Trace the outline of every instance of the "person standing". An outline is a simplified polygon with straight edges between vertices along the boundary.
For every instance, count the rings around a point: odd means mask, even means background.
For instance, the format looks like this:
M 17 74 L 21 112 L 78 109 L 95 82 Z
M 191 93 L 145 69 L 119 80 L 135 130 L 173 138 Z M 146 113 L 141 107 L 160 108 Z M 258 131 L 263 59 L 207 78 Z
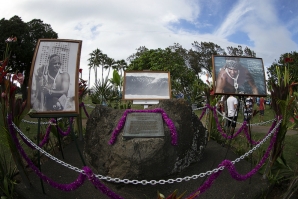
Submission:
M 229 129 L 231 126 L 230 133 L 233 134 L 234 134 L 235 126 L 236 128 L 237 116 L 237 110 L 238 102 L 237 98 L 236 98 L 232 95 L 230 95 L 227 100 L 227 114 L 228 118 L 227 123 Z
M 249 121 L 252 119 L 253 113 L 253 108 L 254 102 L 251 96 L 248 96 L 245 100 L 244 115 L 244 120 L 248 122 Z
M 259 122 L 263 122 L 264 113 L 265 109 L 265 102 L 264 97 L 261 97 L 259 103 L 260 103 L 259 108 Z

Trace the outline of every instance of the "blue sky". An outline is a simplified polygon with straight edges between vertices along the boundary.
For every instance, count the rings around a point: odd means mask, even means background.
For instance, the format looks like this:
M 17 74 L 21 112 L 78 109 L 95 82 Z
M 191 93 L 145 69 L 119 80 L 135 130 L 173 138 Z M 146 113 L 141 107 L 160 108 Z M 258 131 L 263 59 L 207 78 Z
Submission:
M 41 0 L 13 0 L 0 7 L 1 18 L 9 19 L 16 14 L 26 22 L 35 19 L 40 19 L 51 26 L 58 34 L 60 39 L 74 39 L 83 41 L 80 66 L 83 70 L 83 78 L 88 80 L 88 63 L 89 53 L 98 48 L 110 57 L 117 59 L 125 59 L 136 51 L 137 47 L 144 46 L 150 49 L 165 48 L 176 43 L 181 44 L 183 48 L 190 49 L 193 41 L 204 42 L 212 42 L 219 45 L 224 49 L 228 46 L 239 46 L 248 47 L 255 51 L 258 57 L 263 59 L 265 68 L 269 66 L 284 53 L 297 50 L 298 46 L 298 0 L 292 0 L 184 0 L 101 0 L 53 0 L 49 1 Z M 92 75 L 91 84 L 95 81 Z

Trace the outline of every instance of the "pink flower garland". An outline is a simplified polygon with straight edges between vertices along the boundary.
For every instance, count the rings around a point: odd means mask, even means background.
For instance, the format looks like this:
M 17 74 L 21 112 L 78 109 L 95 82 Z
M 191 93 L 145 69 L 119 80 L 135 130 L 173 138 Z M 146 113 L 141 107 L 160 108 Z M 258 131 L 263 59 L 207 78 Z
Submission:
M 234 139 L 236 137 L 244 130 L 244 132 L 248 141 L 252 144 L 255 145 L 259 143 L 260 143 L 260 141 L 256 141 L 252 140 L 250 136 L 248 130 L 247 123 L 245 120 L 242 125 L 238 130 L 237 132 L 232 135 L 230 135 L 226 134 L 222 128 L 220 123 L 218 119 L 218 115 L 216 109 L 216 107 L 213 107 L 208 104 L 207 103 L 206 107 L 202 113 L 200 117 L 201 118 L 203 117 L 206 111 L 206 108 L 208 108 L 213 111 L 213 112 L 217 127 L 218 130 L 224 138 L 229 139 Z M 268 135 L 272 130 L 276 124 L 276 119 L 272 124 L 267 134 Z
M 123 114 L 119 122 L 118 123 L 117 127 L 113 130 L 112 135 L 109 141 L 109 145 L 113 145 L 115 142 L 118 135 L 121 131 L 125 124 L 127 114 L 134 112 L 141 113 L 161 113 L 163 119 L 166 124 L 170 130 L 172 140 L 171 143 L 173 145 L 177 145 L 177 132 L 174 124 L 170 118 L 168 116 L 163 109 L 159 108 L 155 108 L 157 109 L 149 110 L 137 110 L 127 109 Z
M 39 147 L 43 147 L 45 144 L 49 142 L 49 135 L 51 131 L 50 131 L 52 126 L 52 122 L 53 123 L 57 125 L 57 121 L 53 118 L 49 120 L 50 123 L 47 128 L 45 135 L 43 139 L 38 145 Z M 70 118 L 70 125 L 66 131 L 65 132 L 59 127 L 58 126 L 58 131 L 60 135 L 65 136 L 69 135 L 71 127 L 73 120 L 73 118 Z M 23 137 L 21 137 L 24 142 L 31 148 L 34 149 L 34 147 L 28 143 L 27 139 L 26 141 Z
M 15 143 L 18 150 L 22 156 L 35 173 L 45 182 L 52 186 L 52 187 L 65 191 L 71 191 L 75 190 L 81 186 L 85 181 L 87 177 L 92 184 L 104 194 L 108 196 L 109 198 L 114 199 L 123 199 L 123 198 L 112 191 L 102 183 L 100 181 L 94 174 L 90 168 L 86 166 L 84 167 L 83 168 L 84 173 L 80 173 L 78 177 L 74 182 L 67 184 L 61 184 L 56 182 L 49 178 L 40 171 L 33 163 L 27 155 L 24 150 L 21 146 L 18 139 L 17 139 L 12 123 L 12 118 L 10 114 L 8 117 L 9 131 L 12 136 L 13 140 Z
M 253 175 L 262 167 L 266 160 L 269 156 L 272 149 L 275 143 L 278 131 L 279 131 L 279 126 L 275 131 L 270 143 L 264 155 L 261 160 L 255 167 L 255 168 L 246 174 L 244 175 L 242 175 L 237 172 L 235 167 L 233 163 L 229 160 L 224 160 L 220 163 L 218 167 L 224 166 L 224 167 L 228 169 L 231 176 L 235 179 L 239 181 L 243 181 L 249 178 Z M 219 172 L 214 173 L 206 180 L 202 186 L 201 186 L 194 192 L 188 197 L 192 197 L 191 196 L 194 198 L 198 197 L 199 195 L 200 194 L 204 192 L 209 188 L 210 188 L 213 183 L 220 174 L 223 171 L 221 170 L 217 171 Z
M 79 105 L 81 108 L 82 106 L 85 114 L 86 114 L 87 118 L 89 118 L 89 115 L 83 102 L 82 101 Z
M 59 189 L 66 191 L 70 191 L 76 189 L 83 184 L 87 176 L 90 181 L 94 184 L 96 188 L 100 190 L 111 198 L 119 199 L 123 197 L 117 195 L 106 187 L 99 181 L 93 173 L 90 168 L 86 167 L 83 168 L 85 175 L 81 174 L 79 175 L 78 179 L 74 182 L 66 185 L 57 183 L 50 179 L 42 173 L 37 168 L 28 157 L 22 148 L 14 132 L 11 115 L 8 116 L 9 130 L 13 139 L 19 151 L 24 158 L 30 166 L 40 178 L 52 186 Z M 233 163 L 229 160 L 223 160 L 219 167 L 223 166 L 227 168 L 234 179 L 241 181 L 245 180 L 249 178 L 257 172 L 265 162 L 266 159 L 268 158 L 276 140 L 277 134 L 280 128 L 277 128 L 274 133 L 273 137 L 263 157 L 259 163 L 255 168 L 246 174 L 242 175 L 237 172 Z M 118 134 L 119 134 L 125 122 L 127 114 L 131 112 L 157 112 L 161 113 L 163 118 L 169 127 L 170 127 L 172 124 L 173 128 L 171 128 L 172 144 L 173 142 L 177 144 L 177 133 L 172 133 L 173 132 L 177 132 L 173 123 L 167 116 L 165 112 L 161 109 L 156 109 L 152 110 L 126 110 L 123 115 L 112 135 L 114 139 L 112 143 L 114 143 Z M 198 197 L 201 193 L 205 192 L 213 183 L 223 170 L 219 170 L 218 172 L 214 173 L 207 179 L 203 185 L 199 187 L 196 191 L 189 196 L 194 198 Z M 247 135 L 247 128 L 244 127 Z M 218 122 L 217 114 L 215 113 L 216 117 Z M 271 128 L 272 130 L 274 125 L 273 124 Z M 173 140 L 173 135 L 176 137 Z M 280 116 L 276 119 L 281 118 Z M 209 106 L 209 108 L 213 108 Z

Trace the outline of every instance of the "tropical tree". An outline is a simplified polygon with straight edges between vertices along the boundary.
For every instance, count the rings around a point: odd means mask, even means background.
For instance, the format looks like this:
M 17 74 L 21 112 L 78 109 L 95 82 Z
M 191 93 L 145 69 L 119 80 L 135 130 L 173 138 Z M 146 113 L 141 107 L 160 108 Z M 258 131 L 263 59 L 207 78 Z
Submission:
M 287 65 L 289 72 L 291 80 L 291 81 L 296 82 L 298 82 L 298 67 L 297 69 L 298 61 L 298 52 L 294 51 L 293 52 L 285 53 L 280 55 L 279 59 L 272 63 L 271 66 L 267 68 L 267 75 L 271 77 L 272 79 L 276 80 L 278 79 L 276 71 L 276 66 L 280 66 L 278 67 L 283 71 L 286 66 L 284 63 L 287 62 Z
M 131 62 L 136 59 L 140 57 L 144 52 L 148 51 L 148 47 L 147 49 L 145 46 L 141 46 L 135 50 L 137 50 L 137 52 L 131 55 L 127 58 L 127 61 Z
M 102 56 L 103 54 L 101 50 L 97 48 L 93 52 L 89 54 L 90 56 L 89 60 L 88 58 L 89 63 L 88 66 L 89 64 L 89 69 L 93 68 L 95 72 L 95 83 L 99 82 L 98 81 L 97 74 L 97 69 L 102 62 Z M 89 78 L 89 83 L 90 81 L 90 76 Z
M 190 67 L 195 71 L 196 75 L 204 70 L 211 76 L 212 72 L 212 55 L 227 55 L 224 49 L 222 48 L 218 45 L 211 42 L 202 42 L 200 43 L 196 41 L 195 40 L 193 44 L 192 42 L 192 47 L 193 49 L 188 50 L 189 61 Z
M 122 72 L 127 69 L 128 66 L 126 61 L 123 59 L 121 60 L 117 60 L 115 65 L 113 69 L 118 71 L 119 73 L 120 71 L 120 76 L 122 76 Z
M 283 65 L 280 59 L 279 63 L 282 65 L 276 64 L 274 66 L 275 70 L 273 73 L 273 66 L 271 66 L 268 78 L 268 88 L 271 94 L 272 102 L 272 108 L 277 116 L 282 116 L 283 120 L 279 129 L 279 132 L 277 136 L 277 140 L 274 146 L 272 157 L 272 165 L 276 162 L 279 157 L 283 158 L 283 153 L 285 135 L 289 126 L 289 119 L 294 118 L 298 124 L 298 122 L 295 117 L 294 114 L 297 109 L 297 96 L 298 96 L 297 92 L 294 92 L 295 88 L 298 85 L 297 76 L 293 75 L 296 71 L 292 64 L 294 61 L 294 59 L 290 57 L 286 57 L 283 61 Z M 292 69 L 295 72 L 291 72 Z
M 113 73 L 113 77 L 109 79 L 109 80 L 113 86 L 115 93 L 116 93 L 115 100 L 117 102 L 116 106 L 118 106 L 118 104 L 121 104 L 121 97 L 123 81 L 123 77 L 119 74 L 117 70 L 114 70 Z
M 247 47 L 243 50 L 241 45 L 238 45 L 238 47 L 233 47 L 231 46 L 227 47 L 228 54 L 223 48 L 222 48 L 218 45 L 211 42 L 202 42 L 200 43 L 196 41 L 192 44 L 192 50 L 191 48 L 188 52 L 188 57 L 190 66 L 196 73 L 197 74 L 201 73 L 202 71 L 206 71 L 211 77 L 212 75 L 212 55 L 223 55 L 238 56 L 255 57 L 256 53 Z
M 126 71 L 135 70 L 139 70 L 166 71 L 170 71 L 172 89 L 174 89 L 179 92 L 179 91 L 185 93 L 185 94 L 190 92 L 188 86 L 192 84 L 194 80 L 195 74 L 191 68 L 187 67 L 183 57 L 176 51 L 170 48 L 163 49 L 157 48 L 159 49 L 143 50 L 136 57 L 133 61 L 132 59 Z M 145 48 L 140 48 L 143 49 Z
M 109 57 L 105 57 L 105 59 L 103 63 L 104 64 L 103 67 L 104 69 L 108 69 L 108 75 L 109 77 L 110 69 L 114 69 L 115 68 L 117 64 L 115 60 L 114 59 Z
M 228 53 L 229 55 L 234 56 L 239 56 L 252 57 L 256 57 L 256 53 L 247 47 L 246 46 L 244 50 L 242 50 L 242 46 L 240 45 L 237 46 L 239 47 L 231 47 L 233 46 L 227 47 Z
M 298 124 L 298 118 L 296 118 L 296 114 L 298 110 L 297 105 L 298 93 L 293 90 L 298 84 L 297 82 L 294 82 L 294 78 L 291 74 L 290 69 L 290 63 L 294 61 L 291 59 L 285 59 L 283 65 L 275 64 L 275 69 L 274 76 L 269 75 L 268 80 L 268 89 L 271 93 L 271 97 L 272 99 L 271 104 L 272 108 L 277 116 L 281 116 L 282 121 L 281 122 L 276 135 L 276 140 L 273 146 L 272 151 L 270 155 L 270 161 L 268 161 L 263 177 L 272 176 L 276 179 L 275 183 L 279 183 L 290 182 L 288 189 L 283 196 L 283 198 L 292 198 L 291 195 L 297 191 L 298 186 L 297 175 L 297 171 L 291 169 L 288 165 L 284 157 L 284 150 L 286 147 L 285 136 L 288 129 Z M 291 126 L 290 119 L 293 119 L 294 123 Z
M 99 81 L 95 83 L 95 84 L 92 88 L 92 93 L 90 96 L 93 104 L 102 104 L 107 103 L 109 107 L 111 104 L 116 98 L 114 97 L 118 94 L 114 92 L 113 86 L 110 82 L 107 76 L 103 81 Z
M 0 52 L 4 52 L 5 48 L 5 44 L 4 42 L 7 38 L 12 36 L 17 37 L 17 41 L 11 46 L 11 55 L 9 63 L 12 71 L 16 71 L 24 74 L 24 82 L 21 88 L 23 96 L 23 100 L 27 99 L 27 89 L 28 85 L 32 59 L 34 55 L 34 51 L 39 38 L 58 38 L 58 34 L 52 30 L 51 25 L 45 23 L 39 19 L 34 19 L 26 23 L 18 16 L 14 16 L 8 20 L 4 18 L 0 20 Z

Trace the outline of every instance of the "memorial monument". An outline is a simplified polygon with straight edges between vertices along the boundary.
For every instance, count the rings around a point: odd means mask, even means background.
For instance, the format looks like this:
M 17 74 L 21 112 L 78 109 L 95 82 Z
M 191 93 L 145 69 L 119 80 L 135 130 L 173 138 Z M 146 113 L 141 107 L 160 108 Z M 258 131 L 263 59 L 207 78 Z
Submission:
M 93 168 L 95 172 L 104 176 L 108 176 L 116 178 L 156 180 L 162 179 L 171 174 L 179 172 L 186 168 L 192 163 L 200 160 L 207 143 L 207 131 L 190 106 L 184 99 L 171 99 L 167 100 L 163 100 L 158 104 L 150 106 L 147 112 L 140 113 L 140 119 L 133 111 L 123 116 L 128 111 L 113 109 L 105 106 L 97 105 L 90 115 L 87 122 L 85 138 L 84 155 L 87 165 Z M 175 129 L 177 137 L 177 142 L 173 144 L 173 132 Z M 120 132 L 115 138 L 112 144 L 111 139 L 114 132 Z M 153 115 L 149 116 L 150 110 L 160 110 Z M 164 120 L 165 114 L 169 120 Z M 120 126 L 119 122 L 126 122 Z M 127 123 L 131 117 L 129 125 Z M 174 125 L 169 126 L 169 122 Z

